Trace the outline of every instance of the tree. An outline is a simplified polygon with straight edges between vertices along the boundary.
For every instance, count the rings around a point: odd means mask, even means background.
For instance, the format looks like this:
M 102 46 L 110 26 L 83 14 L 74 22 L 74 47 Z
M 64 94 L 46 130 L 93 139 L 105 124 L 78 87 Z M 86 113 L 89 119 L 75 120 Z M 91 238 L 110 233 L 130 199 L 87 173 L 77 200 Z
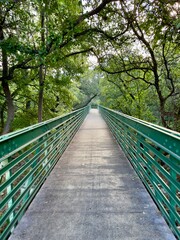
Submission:
M 39 83 L 40 87 L 39 92 L 39 122 L 42 118 L 43 90 L 45 71 L 51 62 L 55 61 L 59 62 L 59 56 L 67 57 L 89 51 L 88 49 L 81 48 L 81 37 L 88 33 L 89 29 L 86 28 L 86 24 L 84 20 L 89 18 L 99 13 L 108 4 L 114 1 L 105 0 L 89 12 L 82 13 L 82 6 L 78 0 L 74 1 L 60 1 L 54 0 L 49 2 L 45 0 L 40 1 L 26 1 L 26 2 L 18 0 L 19 1 L 14 1 L 2 2 L 0 11 L 1 15 L 0 24 L 0 33 L 2 60 L 2 75 L 0 78 L 3 93 L 6 100 L 4 104 L 7 108 L 7 114 L 1 114 L 2 117 L 5 117 L 6 121 L 4 125 L 3 133 L 7 133 L 10 129 L 15 113 L 15 108 L 11 91 L 11 84 L 15 82 L 21 72 L 25 70 L 39 70 Z M 76 51 L 70 52 L 74 47 Z M 5 106 L 0 111 L 5 111 Z M 80 41 L 76 42 L 78 38 Z
M 117 36 L 117 26 L 114 28 L 106 24 L 106 32 L 101 39 L 101 46 L 98 45 L 98 39 L 96 42 L 97 47 L 94 48 L 94 52 L 98 59 L 100 69 L 110 75 L 118 75 L 121 82 L 129 81 L 129 76 L 133 82 L 134 81 L 138 82 L 143 81 L 152 92 L 152 87 L 155 90 L 159 103 L 158 103 L 162 125 L 169 128 L 173 127 L 171 122 L 169 126 L 166 116 L 169 114 L 173 114 L 178 120 L 179 116 L 179 107 L 174 107 L 170 113 L 168 110 L 168 102 L 178 96 L 179 96 L 177 69 L 179 68 L 179 46 L 178 42 L 177 15 L 175 11 L 172 15 L 172 7 L 176 8 L 177 1 L 169 2 L 155 1 L 127 1 L 120 1 L 120 4 L 111 6 L 110 13 L 116 10 L 116 22 L 123 24 L 125 30 Z M 108 19 L 108 13 L 106 13 L 106 23 Z M 132 97 L 129 93 L 129 97 L 132 98 Z
M 81 74 L 79 90 L 77 98 L 80 100 L 75 104 L 74 109 L 76 109 L 87 106 L 87 105 L 99 98 L 99 84 L 100 74 L 97 70 L 92 67 L 91 67 L 84 72 L 82 76 Z
M 88 54 L 93 54 L 97 57 L 100 70 L 104 72 L 107 85 L 113 84 L 112 95 L 116 86 L 121 98 L 132 103 L 133 109 L 126 109 L 129 113 L 144 117 L 155 115 L 157 119 L 159 110 L 163 126 L 179 129 L 178 123 L 180 111 L 179 100 L 179 57 L 179 37 L 178 2 L 166 0 L 148 1 L 127 0 L 121 1 L 114 0 L 90 1 L 68 0 L 14 1 L 3 1 L 0 5 L 0 42 L 2 67 L 1 71 L 0 104 L 1 127 L 4 133 L 10 132 L 14 119 L 17 124 L 17 119 L 25 112 L 33 115 L 32 122 L 36 120 L 41 121 L 47 118 L 47 111 L 51 117 L 59 113 L 65 108 L 71 110 L 64 105 L 78 107 L 77 101 L 82 100 L 84 105 L 96 96 L 98 81 L 96 76 L 102 76 L 95 73 L 93 81 L 89 79 L 84 80 L 83 72 L 87 72 L 87 60 Z M 155 99 L 155 104 L 148 103 L 149 95 Z M 51 96 L 53 106 L 47 102 Z M 64 104 L 60 94 L 66 99 Z M 105 87 L 101 85 L 101 89 L 108 89 Z M 148 114 L 143 114 L 146 108 Z M 59 90 L 55 93 L 55 87 Z M 52 91 L 46 87 L 51 87 Z

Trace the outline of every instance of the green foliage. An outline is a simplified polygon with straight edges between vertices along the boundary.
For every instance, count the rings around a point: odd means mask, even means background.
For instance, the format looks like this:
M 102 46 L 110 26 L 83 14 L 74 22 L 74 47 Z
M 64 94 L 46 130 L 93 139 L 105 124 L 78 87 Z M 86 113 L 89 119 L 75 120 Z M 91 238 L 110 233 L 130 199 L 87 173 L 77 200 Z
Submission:
M 79 101 L 74 106 L 75 109 L 82 107 L 90 103 L 94 102 L 98 100 L 99 92 L 99 81 L 101 76 L 99 72 L 96 70 L 91 68 L 86 71 L 85 71 L 83 75 L 81 75 L 79 88 L 78 97 L 77 95 Z
M 97 101 L 106 106 L 140 118 L 160 124 L 160 117 L 169 118 L 163 123 L 176 130 L 180 130 L 179 121 L 180 108 L 179 97 L 180 88 L 179 33 L 178 2 L 165 0 L 151 1 L 147 0 L 141 1 L 126 0 L 122 1 L 110 1 L 101 8 L 99 1 L 59 0 L 29 0 L 25 1 L 0 1 L 0 21 L 1 25 L 0 34 L 0 60 L 1 64 L 0 75 L 1 81 L 8 83 L 15 111 L 15 115 L 11 130 L 19 129 L 37 122 L 40 94 L 42 89 L 43 111 L 43 120 L 47 119 L 83 106 L 92 101 Z M 0 85 L 0 105 L 1 131 L 4 126 L 9 114 L 8 95 Z M 88 61 L 88 52 L 97 56 L 98 65 L 91 67 Z
M 152 95 L 151 97 L 151 93 L 146 89 L 145 91 L 145 84 L 136 82 L 129 82 L 127 87 L 126 88 L 118 78 L 115 81 L 114 77 L 112 82 L 106 83 L 111 79 L 107 79 L 105 75 L 105 77 L 101 79 L 100 84 L 101 97 L 100 98 L 100 104 L 101 104 L 109 108 L 111 108 L 129 115 L 142 119 L 147 121 L 154 122 L 156 121 L 155 114 L 152 109 L 151 106 L 151 102 L 147 101 L 147 99 L 151 99 Z M 115 84 L 112 83 L 114 82 Z

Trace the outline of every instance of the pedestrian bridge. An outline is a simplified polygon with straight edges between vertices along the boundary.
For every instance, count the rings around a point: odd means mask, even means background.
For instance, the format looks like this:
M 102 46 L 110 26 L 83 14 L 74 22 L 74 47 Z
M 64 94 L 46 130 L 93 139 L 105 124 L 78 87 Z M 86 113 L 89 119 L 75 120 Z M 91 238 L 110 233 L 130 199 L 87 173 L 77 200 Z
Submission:
M 153 124 L 148 123 L 100 106 L 99 110 L 86 107 L 59 118 L 53 119 L 0 137 L 0 161 L 1 201 L 0 206 L 1 239 L 20 240 L 140 240 L 171 240 L 180 239 L 180 134 Z

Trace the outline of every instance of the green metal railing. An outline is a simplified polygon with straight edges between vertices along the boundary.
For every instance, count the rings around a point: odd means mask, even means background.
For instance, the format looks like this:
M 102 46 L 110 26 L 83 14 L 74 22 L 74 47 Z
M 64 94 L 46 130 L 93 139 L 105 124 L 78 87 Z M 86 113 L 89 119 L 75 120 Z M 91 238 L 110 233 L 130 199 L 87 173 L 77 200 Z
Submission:
M 129 116 L 106 108 L 99 105 L 99 109 L 101 114 L 110 128 L 117 141 L 120 145 L 139 176 L 152 196 L 175 235 L 180 239 L 180 133 L 169 130 L 164 128 Z
M 85 107 L 64 116 L 52 119 L 6 135 L 0 136 L 0 198 L 0 230 L 1 234 L 0 239 L 6 239 L 17 224 L 24 212 L 55 165 L 73 137 L 85 118 L 89 110 L 89 107 Z

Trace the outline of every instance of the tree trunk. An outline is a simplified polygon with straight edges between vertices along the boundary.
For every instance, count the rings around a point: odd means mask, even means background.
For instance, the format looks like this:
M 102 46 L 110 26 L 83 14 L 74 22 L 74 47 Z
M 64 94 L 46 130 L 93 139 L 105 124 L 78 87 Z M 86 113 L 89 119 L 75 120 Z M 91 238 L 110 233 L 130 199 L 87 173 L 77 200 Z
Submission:
M 14 118 L 15 110 L 15 109 L 12 96 L 10 91 L 9 84 L 7 79 L 8 71 L 8 61 L 7 54 L 6 50 L 2 48 L 2 66 L 3 70 L 2 77 L 2 88 L 4 92 L 6 102 L 7 106 L 7 119 L 5 125 L 3 129 L 2 134 L 5 134 L 9 132 L 10 130 L 11 124 Z M 0 40 L 3 41 L 4 39 L 4 35 L 2 27 L 0 27 Z
M 169 128 L 169 127 L 165 119 L 165 101 L 161 100 L 160 101 L 160 107 L 161 121 L 163 126 L 167 128 Z
M 2 130 L 3 130 L 5 125 L 4 120 L 4 114 L 6 103 L 6 101 L 5 101 L 0 108 L 0 118 L 1 124 L 1 128 L 0 132 L 2 132 Z
M 160 81 L 158 73 L 158 66 L 154 51 L 147 40 L 145 38 L 143 32 L 140 28 L 140 27 L 136 21 L 136 24 L 137 26 L 140 31 L 140 33 L 139 34 L 135 27 L 133 23 L 131 22 L 130 21 L 130 26 L 131 26 L 134 33 L 141 42 L 143 42 L 149 52 L 150 56 L 151 56 L 152 64 L 152 69 L 154 76 L 154 83 L 153 85 L 155 86 L 158 97 L 159 98 L 160 106 L 161 121 L 163 126 L 167 128 L 168 128 L 167 121 L 166 123 L 165 116 L 165 101 L 166 99 L 164 98 L 160 89 Z
M 43 101 L 44 85 L 44 81 L 43 70 L 43 66 L 40 66 L 39 75 L 39 90 L 38 105 L 38 122 L 42 122 L 43 118 Z
M 13 102 L 13 101 L 9 87 L 8 82 L 6 81 L 2 81 L 2 87 L 5 95 L 7 107 L 7 118 L 2 134 L 5 134 L 9 132 L 10 130 L 11 125 L 14 119 L 15 109 Z
M 45 74 L 43 69 L 43 65 L 41 65 L 39 71 L 39 90 L 38 107 L 38 122 L 42 122 L 43 120 L 43 98 L 44 88 L 44 84 Z M 41 39 L 42 47 L 46 46 L 45 45 L 45 34 L 44 27 L 45 17 L 44 10 L 42 7 L 41 14 Z

